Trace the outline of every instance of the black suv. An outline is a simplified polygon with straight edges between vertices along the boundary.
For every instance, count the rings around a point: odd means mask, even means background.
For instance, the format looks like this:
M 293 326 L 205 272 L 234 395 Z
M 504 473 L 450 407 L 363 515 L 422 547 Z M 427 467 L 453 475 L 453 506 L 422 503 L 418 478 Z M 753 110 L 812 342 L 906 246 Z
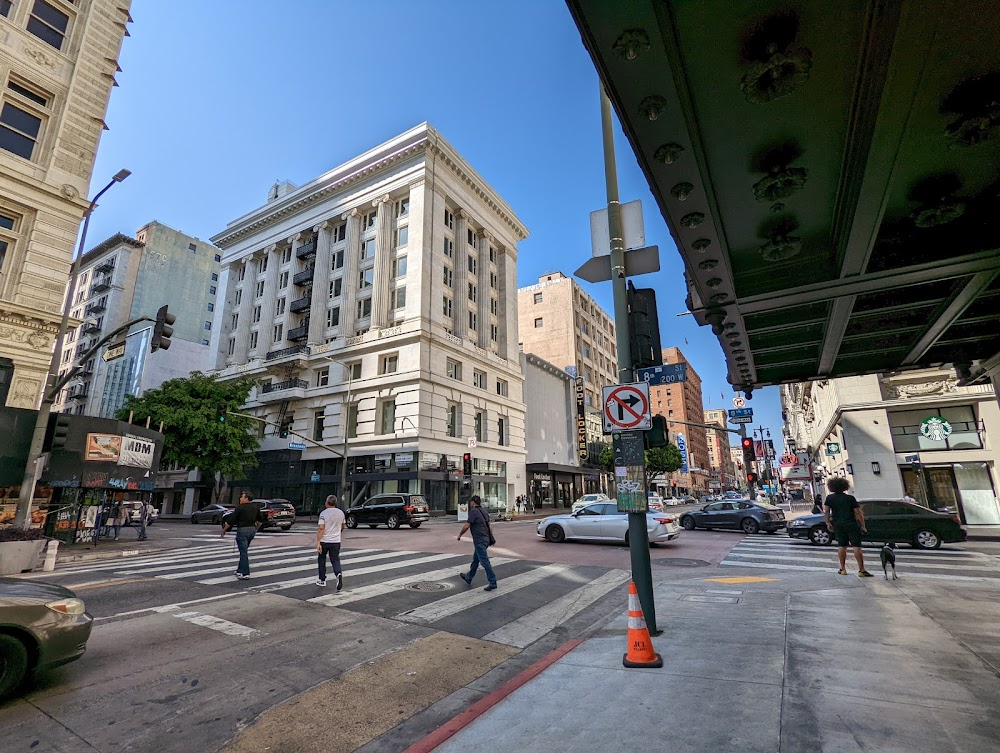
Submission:
M 350 528 L 357 528 L 359 524 L 366 524 L 373 528 L 383 524 L 392 529 L 397 529 L 404 523 L 415 529 L 430 517 L 428 506 L 422 495 L 402 493 L 388 493 L 373 496 L 360 505 L 348 509 L 346 515 L 346 525 Z
M 282 499 L 266 500 L 254 500 L 260 505 L 265 517 L 265 522 L 261 525 L 261 529 L 272 528 L 280 528 L 285 531 L 290 530 L 296 520 L 296 516 L 294 507 L 290 501 Z

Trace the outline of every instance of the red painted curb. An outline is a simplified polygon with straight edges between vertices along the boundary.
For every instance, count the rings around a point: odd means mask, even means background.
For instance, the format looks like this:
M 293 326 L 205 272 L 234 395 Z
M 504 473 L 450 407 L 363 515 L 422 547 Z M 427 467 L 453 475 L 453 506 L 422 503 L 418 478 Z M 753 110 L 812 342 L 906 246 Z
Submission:
M 483 698 L 451 719 L 440 727 L 406 749 L 403 753 L 429 753 L 465 727 L 494 705 L 537 676 L 543 671 L 583 642 L 579 637 L 566 642 Z

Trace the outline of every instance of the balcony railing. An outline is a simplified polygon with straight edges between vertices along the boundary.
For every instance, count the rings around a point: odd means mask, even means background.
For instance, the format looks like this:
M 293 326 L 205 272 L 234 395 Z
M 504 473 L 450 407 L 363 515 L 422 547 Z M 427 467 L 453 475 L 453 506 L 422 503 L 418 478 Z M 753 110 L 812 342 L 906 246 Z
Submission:
M 313 279 L 315 270 L 314 265 L 311 265 L 293 276 L 293 283 L 298 286 L 304 285 L 310 283 Z
M 102 278 L 102 279 L 93 283 L 91 287 L 91 293 L 97 293 L 104 292 L 110 289 L 111 286 L 109 278 Z
M 266 394 L 283 390 L 292 389 L 304 389 L 309 387 L 309 383 L 301 379 L 296 378 L 276 383 L 270 383 L 263 385 L 261 392 Z
M 113 271 L 115 266 L 113 260 L 106 260 L 100 264 L 95 268 L 97 272 L 105 273 L 109 273 Z
M 82 332 L 85 335 L 98 334 L 101 330 L 101 325 L 95 322 L 88 322 L 83 328 Z
M 293 301 L 290 305 L 290 311 L 295 313 L 309 309 L 311 304 L 311 295 L 308 295 Z
M 286 348 L 268 352 L 266 354 L 264 360 L 269 361 L 285 357 L 301 354 L 307 356 L 309 355 L 310 351 L 309 347 L 306 345 L 297 345 Z
M 289 330 L 287 334 L 287 339 L 290 341 L 297 341 L 302 340 L 308 337 L 309 329 L 308 319 L 303 325 Z
M 93 303 L 85 308 L 85 312 L 84 313 L 85 317 L 89 317 L 92 314 L 97 314 L 102 313 L 106 311 L 106 306 L 100 303 Z
M 70 400 L 82 400 L 87 398 L 88 391 L 84 389 L 80 390 L 77 390 L 73 392 L 68 396 Z
M 315 241 L 310 241 L 296 249 L 296 257 L 299 259 L 304 259 L 316 255 L 316 245 Z

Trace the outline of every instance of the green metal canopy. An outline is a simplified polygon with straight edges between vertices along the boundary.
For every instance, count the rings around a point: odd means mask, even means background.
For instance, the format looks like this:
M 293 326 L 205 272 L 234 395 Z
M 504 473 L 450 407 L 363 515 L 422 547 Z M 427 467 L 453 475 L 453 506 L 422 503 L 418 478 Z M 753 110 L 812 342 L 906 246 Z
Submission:
M 566 0 L 686 266 L 690 308 L 701 324 L 711 324 L 726 354 L 730 382 L 738 389 L 802 380 L 951 364 L 973 379 L 1000 356 L 1000 29 L 997 3 L 971 0 L 777 2 L 720 0 Z

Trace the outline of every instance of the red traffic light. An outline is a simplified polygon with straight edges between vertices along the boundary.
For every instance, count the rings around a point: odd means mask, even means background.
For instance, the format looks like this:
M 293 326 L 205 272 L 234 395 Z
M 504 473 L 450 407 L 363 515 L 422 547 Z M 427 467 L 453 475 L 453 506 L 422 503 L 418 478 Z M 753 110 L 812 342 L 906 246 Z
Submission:
M 750 437 L 746 437 L 741 440 L 741 444 L 744 449 L 753 449 L 753 441 Z

